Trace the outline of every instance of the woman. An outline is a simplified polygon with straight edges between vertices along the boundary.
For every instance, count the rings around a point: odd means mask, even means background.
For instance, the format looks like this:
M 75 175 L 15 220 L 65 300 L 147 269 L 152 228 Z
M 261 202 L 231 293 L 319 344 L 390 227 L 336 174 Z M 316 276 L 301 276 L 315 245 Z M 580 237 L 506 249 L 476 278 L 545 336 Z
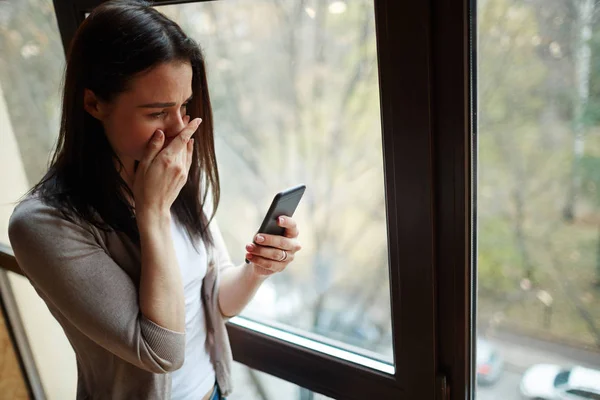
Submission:
M 47 174 L 16 207 L 9 224 L 9 237 L 18 263 L 65 332 L 74 349 L 78 368 L 77 399 L 218 399 L 231 393 L 231 352 L 224 323 L 228 317 L 239 314 L 268 275 L 284 270 L 300 247 L 296 225 L 290 217 L 279 221 L 286 230 L 285 236 L 258 235 L 246 247 L 245 257 L 251 262 L 237 267 L 232 264 L 213 216 L 219 201 L 219 180 L 214 147 L 212 114 L 203 58 L 198 46 L 173 22 L 142 1 L 108 1 L 93 11 L 78 29 L 68 52 L 61 127 L 57 147 Z

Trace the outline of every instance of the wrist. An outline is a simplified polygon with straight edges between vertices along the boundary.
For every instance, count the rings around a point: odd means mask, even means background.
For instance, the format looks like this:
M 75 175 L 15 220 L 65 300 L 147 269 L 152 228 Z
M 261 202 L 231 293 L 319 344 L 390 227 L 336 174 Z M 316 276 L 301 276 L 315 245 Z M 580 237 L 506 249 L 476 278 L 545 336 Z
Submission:
M 155 228 L 170 228 L 171 222 L 171 215 L 170 210 L 156 209 L 143 209 L 136 212 L 136 218 L 140 232 L 141 232 Z
M 243 263 L 244 272 L 248 279 L 255 283 L 261 283 L 266 280 L 269 276 L 274 273 L 255 265 L 254 263 L 250 262 L 249 264 Z
M 265 281 L 268 277 L 272 275 L 272 273 L 269 273 L 266 269 L 259 267 L 255 265 L 251 262 L 250 264 L 243 263 L 244 272 L 248 279 L 254 283 L 261 283 Z

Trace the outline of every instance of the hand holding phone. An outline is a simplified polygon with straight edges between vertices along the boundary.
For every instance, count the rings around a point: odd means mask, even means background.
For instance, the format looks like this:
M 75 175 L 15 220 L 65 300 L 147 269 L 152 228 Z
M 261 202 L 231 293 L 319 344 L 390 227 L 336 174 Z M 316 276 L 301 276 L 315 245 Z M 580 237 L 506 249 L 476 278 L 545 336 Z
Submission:
M 306 185 L 302 184 L 290 188 L 276 194 L 267 212 L 257 233 L 263 233 L 273 235 L 278 235 L 283 236 L 285 232 L 285 229 L 277 224 L 277 220 L 281 215 L 285 216 L 292 217 L 305 191 Z M 246 263 L 249 263 L 248 259 L 245 259 Z

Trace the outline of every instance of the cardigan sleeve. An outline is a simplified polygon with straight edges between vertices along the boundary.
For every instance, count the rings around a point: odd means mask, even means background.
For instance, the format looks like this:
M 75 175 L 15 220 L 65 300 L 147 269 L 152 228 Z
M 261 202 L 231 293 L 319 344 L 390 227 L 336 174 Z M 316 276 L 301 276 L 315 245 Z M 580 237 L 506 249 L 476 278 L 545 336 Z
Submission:
M 9 239 L 19 266 L 47 305 L 60 312 L 72 326 L 62 326 L 65 331 L 77 329 L 91 340 L 122 359 L 142 369 L 155 373 L 167 373 L 178 369 L 183 365 L 185 353 L 185 333 L 177 332 L 162 327 L 145 317 L 140 310 L 137 289 L 130 277 L 110 256 L 98 242 L 90 229 L 83 224 L 67 221 L 59 211 L 36 198 L 28 198 L 19 204 L 11 216 L 9 223 Z

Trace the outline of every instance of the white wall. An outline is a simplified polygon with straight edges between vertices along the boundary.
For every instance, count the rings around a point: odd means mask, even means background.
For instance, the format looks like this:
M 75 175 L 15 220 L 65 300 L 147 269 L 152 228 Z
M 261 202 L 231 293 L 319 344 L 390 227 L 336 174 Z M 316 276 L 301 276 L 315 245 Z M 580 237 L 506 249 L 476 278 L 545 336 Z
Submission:
M 9 277 L 38 370 L 48 399 L 55 400 L 75 399 L 77 375 L 75 355 L 61 327 L 49 312 L 45 304 L 37 294 L 27 279 L 19 275 L 9 273 Z M 14 207 L 12 203 L 22 196 L 29 188 L 20 155 L 8 115 L 7 108 L 2 91 L 0 86 L 0 241 L 8 245 L 8 221 Z

